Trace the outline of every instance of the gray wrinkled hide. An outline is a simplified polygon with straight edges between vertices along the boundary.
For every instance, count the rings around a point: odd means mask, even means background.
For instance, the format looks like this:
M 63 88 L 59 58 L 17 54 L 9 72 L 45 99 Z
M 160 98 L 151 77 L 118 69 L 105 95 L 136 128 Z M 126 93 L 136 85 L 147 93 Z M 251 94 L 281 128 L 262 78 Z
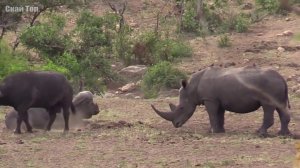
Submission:
M 97 115 L 99 112 L 99 108 L 97 104 L 93 102 L 93 94 L 89 91 L 82 91 L 75 96 L 73 100 L 73 104 L 74 104 L 76 110 L 76 114 L 71 114 L 70 117 L 70 125 L 71 127 L 75 127 L 83 125 L 83 123 L 82 119 L 88 119 L 92 117 L 93 115 Z M 49 115 L 47 111 L 45 109 L 41 108 L 30 108 L 28 112 L 29 117 L 29 121 L 33 128 L 40 129 L 45 129 L 49 120 Z M 16 128 L 17 116 L 18 116 L 17 111 L 13 110 L 12 110 L 6 114 L 5 119 L 5 124 L 8 129 L 12 129 L 12 130 Z M 57 115 L 53 125 L 53 128 L 63 128 L 64 126 L 63 117 L 61 112 L 57 114 Z M 24 128 L 24 125 L 21 126 Z

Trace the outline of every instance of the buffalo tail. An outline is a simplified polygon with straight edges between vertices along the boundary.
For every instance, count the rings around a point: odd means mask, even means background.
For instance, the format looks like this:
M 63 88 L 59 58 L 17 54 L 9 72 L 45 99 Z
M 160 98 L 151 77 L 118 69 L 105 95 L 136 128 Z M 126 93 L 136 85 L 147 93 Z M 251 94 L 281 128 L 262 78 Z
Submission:
M 76 112 L 75 107 L 73 103 L 71 103 L 71 110 L 74 115 Z

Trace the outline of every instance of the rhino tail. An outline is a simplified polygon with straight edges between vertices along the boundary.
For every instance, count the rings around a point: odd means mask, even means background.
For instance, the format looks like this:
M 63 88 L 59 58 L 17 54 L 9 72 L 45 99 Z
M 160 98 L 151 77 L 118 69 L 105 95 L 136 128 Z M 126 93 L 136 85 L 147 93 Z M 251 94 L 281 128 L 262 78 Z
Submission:
M 289 98 L 288 93 L 288 87 L 286 82 L 284 80 L 285 86 L 285 92 L 287 104 L 288 109 L 291 109 Z
M 72 101 L 71 106 L 71 110 L 74 115 L 76 112 L 75 106 L 74 105 Z

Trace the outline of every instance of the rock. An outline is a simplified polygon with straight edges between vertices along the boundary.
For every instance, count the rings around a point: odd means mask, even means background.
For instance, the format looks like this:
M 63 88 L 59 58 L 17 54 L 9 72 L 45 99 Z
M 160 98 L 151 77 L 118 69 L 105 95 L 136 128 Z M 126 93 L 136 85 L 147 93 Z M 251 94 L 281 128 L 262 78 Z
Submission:
M 15 142 L 18 144 L 25 144 L 23 143 L 25 142 L 20 139 Z
M 296 96 L 300 97 L 300 90 L 296 90 L 298 91 L 295 91 Z
M 300 84 L 296 85 L 293 85 L 295 86 L 291 87 L 292 92 L 295 92 L 300 89 Z
M 285 18 L 285 21 L 290 21 L 292 19 L 290 18 Z
M 262 33 L 258 33 L 257 36 L 262 36 L 264 34 Z
M 144 65 L 134 65 L 126 67 L 119 71 L 119 74 L 127 78 L 134 79 L 141 79 L 142 77 L 145 73 L 147 69 L 148 68 Z
M 135 83 L 129 83 L 123 86 L 124 87 L 119 88 L 119 91 L 124 92 L 128 92 L 133 90 L 137 88 L 135 87 L 137 87 Z
M 106 91 L 103 97 L 106 98 L 111 98 L 117 96 L 113 93 L 107 92 Z
M 285 36 L 292 36 L 294 33 L 292 31 L 288 30 L 286 31 L 284 31 L 283 34 Z
M 284 52 L 286 50 L 282 47 L 278 47 L 277 50 L 280 52 Z
M 251 60 L 248 59 L 244 59 L 245 63 L 249 62 Z
M 281 32 L 280 34 L 276 34 L 276 36 L 284 36 Z
M 136 96 L 133 98 L 137 99 L 141 99 L 141 97 L 140 96 Z
M 289 76 L 288 77 L 286 80 L 288 81 L 292 81 L 293 79 L 293 75 Z
M 246 3 L 242 5 L 241 9 L 246 10 L 254 9 L 253 8 L 253 4 L 249 3 Z

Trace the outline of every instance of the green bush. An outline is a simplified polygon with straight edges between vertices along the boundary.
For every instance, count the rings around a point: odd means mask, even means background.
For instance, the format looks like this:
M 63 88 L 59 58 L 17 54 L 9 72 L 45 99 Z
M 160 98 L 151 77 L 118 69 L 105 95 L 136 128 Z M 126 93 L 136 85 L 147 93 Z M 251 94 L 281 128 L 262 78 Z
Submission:
M 134 58 L 136 63 L 143 64 L 152 65 L 157 63 L 161 61 L 173 61 L 178 58 L 187 57 L 191 56 L 192 54 L 192 50 L 190 46 L 183 42 L 178 39 L 163 38 L 159 35 L 157 35 L 153 32 L 144 32 L 139 36 L 138 36 L 136 41 L 135 46 L 133 49 Z
M 277 0 L 256 0 L 256 2 L 259 6 L 260 4 L 261 9 L 268 11 L 270 13 L 277 13 L 279 11 L 280 7 L 279 1 Z
M 165 61 L 172 61 L 178 58 L 187 57 L 193 56 L 192 55 L 192 48 L 184 43 L 178 40 L 172 39 L 159 40 L 155 47 L 156 61 L 154 62 L 158 62 L 162 60 Z
M 197 32 L 197 31 L 199 28 L 199 23 L 195 20 L 196 14 L 197 16 L 196 11 L 194 6 L 194 2 L 187 2 L 184 13 L 183 12 L 182 23 L 182 27 L 183 31 L 190 32 Z
M 235 24 L 235 30 L 239 33 L 246 32 L 248 30 L 249 22 L 247 18 L 242 15 L 240 15 L 236 17 Z
M 179 88 L 180 86 L 180 80 L 185 79 L 187 78 L 185 74 L 177 69 L 173 67 L 171 63 L 166 61 L 163 61 L 149 68 L 143 79 L 142 84 L 142 90 L 144 93 L 146 98 L 152 98 L 157 97 L 159 90 L 163 88 Z
M 57 16 L 50 16 L 49 20 L 45 23 L 43 23 L 30 27 L 23 32 L 20 37 L 21 41 L 26 47 L 30 49 L 34 48 L 50 57 L 61 54 L 64 52 L 68 40 L 67 36 L 63 35 L 63 30 L 65 23 L 65 21 L 63 17 Z
M 1 81 L 4 77 L 13 73 L 23 71 L 30 70 L 29 64 L 24 54 L 20 53 L 15 53 L 13 54 L 11 49 L 3 40 L 1 41 L 0 42 L 0 68 L 0 79 Z
M 221 35 L 218 41 L 218 46 L 222 48 L 231 46 L 231 43 L 229 37 L 225 34 L 226 35 Z

